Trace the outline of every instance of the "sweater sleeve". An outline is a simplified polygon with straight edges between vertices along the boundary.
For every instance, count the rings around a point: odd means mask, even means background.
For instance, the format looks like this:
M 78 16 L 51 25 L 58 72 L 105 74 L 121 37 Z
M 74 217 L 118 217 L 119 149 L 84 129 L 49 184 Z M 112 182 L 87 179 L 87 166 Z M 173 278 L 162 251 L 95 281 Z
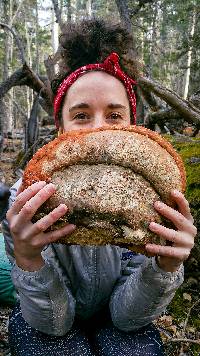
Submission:
M 128 263 L 114 289 L 110 299 L 110 310 L 112 319 L 115 326 L 124 331 L 134 331 L 148 324 L 157 318 L 166 308 L 174 296 L 176 289 L 183 283 L 183 264 L 176 273 L 166 272 L 159 268 L 156 263 L 155 258 L 148 258 L 143 256 L 143 263 L 137 263 L 134 258 Z
M 59 261 L 50 245 L 43 250 L 42 254 L 45 264 L 40 270 L 33 272 L 25 271 L 18 267 L 15 261 L 14 254 L 14 250 L 12 238 L 7 220 L 3 220 L 2 226 L 7 254 L 13 266 L 11 274 L 13 283 L 18 293 L 23 317 L 28 323 L 32 327 L 46 334 L 61 336 L 68 332 L 72 326 L 74 320 L 75 310 L 75 299 L 72 294 L 70 286 L 70 282 L 61 267 Z M 17 184 L 11 189 L 10 206 L 14 200 L 19 184 Z

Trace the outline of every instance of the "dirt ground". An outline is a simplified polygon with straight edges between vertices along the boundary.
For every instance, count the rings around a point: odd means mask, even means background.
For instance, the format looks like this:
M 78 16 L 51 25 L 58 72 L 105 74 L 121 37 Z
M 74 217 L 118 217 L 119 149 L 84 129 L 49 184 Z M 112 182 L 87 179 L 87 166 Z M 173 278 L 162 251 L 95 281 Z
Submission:
M 14 172 L 13 167 L 16 161 L 19 151 L 21 147 L 21 141 L 16 139 L 13 143 L 10 139 L 5 142 L 6 147 L 6 151 L 0 154 L 0 181 L 10 187 L 16 182 L 20 175 L 20 171 Z M 12 309 L 10 306 L 4 306 L 0 305 L 0 356 L 8 356 L 9 354 L 8 339 L 7 332 L 8 320 L 10 313 Z M 1 232 L 1 225 L 0 230 Z
M 6 147 L 6 151 L 1 153 L 0 156 L 0 182 L 4 182 L 7 186 L 11 187 L 16 181 L 19 177 L 19 172 L 21 171 L 19 171 L 16 166 L 16 172 L 14 167 L 16 163 L 18 156 L 19 152 L 21 149 L 22 144 L 20 140 L 17 140 L 17 139 L 13 141 L 8 139 L 5 143 Z
M 9 355 L 8 337 L 7 333 L 8 319 L 11 311 L 11 307 L 4 306 L 0 306 L 0 356 L 4 356 Z

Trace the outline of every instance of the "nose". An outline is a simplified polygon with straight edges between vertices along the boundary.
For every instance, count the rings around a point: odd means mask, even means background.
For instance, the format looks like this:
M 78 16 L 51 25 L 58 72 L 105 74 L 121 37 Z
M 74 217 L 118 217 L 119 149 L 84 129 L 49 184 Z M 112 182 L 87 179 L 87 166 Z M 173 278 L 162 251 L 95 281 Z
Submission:
M 93 128 L 99 128 L 106 125 L 106 120 L 103 115 L 104 114 L 96 114 L 98 115 L 94 115 L 93 126 Z

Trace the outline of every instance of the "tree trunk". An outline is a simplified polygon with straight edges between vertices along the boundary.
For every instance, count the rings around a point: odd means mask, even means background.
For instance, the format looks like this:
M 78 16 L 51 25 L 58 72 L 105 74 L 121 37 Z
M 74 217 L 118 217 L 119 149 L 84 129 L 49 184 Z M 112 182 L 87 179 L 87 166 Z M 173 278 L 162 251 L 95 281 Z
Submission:
M 29 119 L 27 123 L 25 133 L 26 133 L 25 138 L 25 151 L 27 152 L 30 147 L 33 146 L 36 141 L 37 141 L 39 132 L 38 127 L 38 111 L 39 99 L 39 95 L 37 95 L 34 100 Z M 32 154 L 34 153 L 33 151 Z
M 2 79 L 6 80 L 10 75 L 10 63 L 12 62 L 13 50 L 13 36 L 7 31 L 6 30 L 5 37 L 5 47 L 4 68 L 4 78 Z M 6 122 L 4 118 L 4 128 L 3 130 L 7 132 L 12 132 L 13 128 L 13 103 L 12 105 L 13 99 L 13 91 L 11 88 L 10 95 L 11 96 L 6 99 L 7 105 L 7 117 Z M 8 1 L 10 2 L 4 2 L 4 16 L 7 23 L 10 26 L 12 19 L 12 11 L 13 5 L 12 0 Z
M 189 88 L 190 76 L 191 66 L 192 56 L 193 44 L 192 46 L 190 43 L 189 48 L 187 55 L 187 67 L 185 75 L 185 82 L 183 98 L 187 100 Z M 189 36 L 189 40 L 191 44 L 193 39 L 195 29 L 196 15 L 196 9 L 194 9 L 192 15 L 191 22 L 191 26 Z
M 127 1 L 121 0 L 116 0 L 116 4 L 120 15 L 121 21 L 123 25 L 128 31 L 130 33 L 132 33 L 132 24 L 127 3 Z
M 51 36 L 51 40 L 53 51 L 54 55 L 55 54 L 58 48 L 58 22 L 57 24 L 54 11 L 52 8 L 52 21 Z
M 86 9 L 87 15 L 90 19 L 92 16 L 92 0 L 87 0 L 86 3 Z
M 158 24 L 157 23 L 158 7 L 158 3 L 154 3 L 156 4 L 153 7 L 154 11 L 153 12 L 153 17 L 151 25 L 152 29 L 151 34 L 150 52 L 149 61 L 149 74 L 151 77 L 152 73 L 153 65 L 155 65 L 156 61 L 155 48 L 157 44 L 157 28 Z
M 31 69 L 32 67 L 32 58 L 30 41 L 30 37 L 28 32 L 28 28 L 27 21 L 25 18 L 25 32 L 26 36 L 27 50 L 27 59 L 28 65 Z M 29 87 L 26 88 L 26 93 L 27 111 L 27 115 L 29 118 L 30 114 L 33 101 L 33 94 Z
M 38 13 L 38 5 L 36 0 L 36 20 L 35 33 L 36 49 L 36 66 L 35 64 L 36 71 L 37 76 L 39 73 L 39 69 L 40 55 L 38 41 L 39 26 Z
M 159 83 L 153 81 L 147 78 L 141 77 L 137 80 L 139 86 L 140 86 L 146 90 L 154 93 L 154 94 L 162 99 L 168 104 L 183 117 L 186 121 L 190 123 L 195 124 L 198 126 L 200 125 L 200 111 L 198 107 L 194 106 L 192 102 L 187 101 L 183 99 L 174 92 L 168 88 L 164 87 Z
M 71 0 L 67 0 L 66 3 L 67 1 L 67 21 L 68 23 L 71 22 L 72 18 L 72 13 Z
M 56 20 L 56 21 L 58 24 L 60 28 L 61 30 L 63 26 L 63 24 L 61 10 L 59 7 L 58 1 L 56 0 L 52 0 L 52 2 L 55 14 Z
M 141 28 L 141 30 L 139 30 L 138 37 L 138 41 L 139 45 L 138 52 L 139 57 L 142 63 L 144 62 L 144 32 L 142 28 L 143 28 L 143 26 L 144 18 L 142 17 L 141 16 L 138 20 L 139 24 L 139 28 Z

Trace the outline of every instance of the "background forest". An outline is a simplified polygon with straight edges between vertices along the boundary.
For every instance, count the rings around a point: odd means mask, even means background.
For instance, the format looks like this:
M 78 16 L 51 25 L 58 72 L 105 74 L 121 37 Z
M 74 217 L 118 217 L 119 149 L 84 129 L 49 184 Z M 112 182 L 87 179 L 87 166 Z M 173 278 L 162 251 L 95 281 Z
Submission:
M 137 78 L 138 86 L 138 102 L 137 109 L 138 123 L 164 134 L 181 154 L 185 163 L 188 181 L 186 195 L 189 200 L 196 224 L 199 228 L 200 214 L 200 101 L 200 0 L 132 0 L 128 1 L 118 0 L 17 0 L 0 0 L 0 161 L 0 181 L 10 186 L 20 176 L 25 165 L 37 148 L 53 138 L 55 134 L 52 117 L 52 106 L 49 82 L 56 73 L 56 58 L 55 54 L 58 49 L 58 38 L 64 22 L 76 21 L 83 18 L 99 17 L 122 23 L 134 35 L 136 51 L 140 62 L 143 66 L 143 74 Z M 200 355 L 200 306 L 199 299 L 200 271 L 200 246 L 198 241 L 186 265 L 186 279 L 164 316 L 159 319 L 157 323 L 162 333 L 168 355 Z

